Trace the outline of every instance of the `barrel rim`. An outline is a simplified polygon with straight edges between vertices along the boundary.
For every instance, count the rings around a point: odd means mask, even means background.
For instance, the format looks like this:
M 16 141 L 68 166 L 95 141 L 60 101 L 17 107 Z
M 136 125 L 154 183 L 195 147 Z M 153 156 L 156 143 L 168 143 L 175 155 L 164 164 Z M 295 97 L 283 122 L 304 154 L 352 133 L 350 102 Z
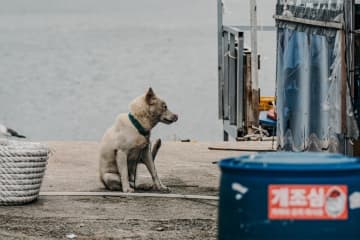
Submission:
M 218 164 L 221 169 L 242 170 L 255 170 L 270 171 L 274 170 L 283 171 L 319 171 L 360 170 L 360 161 L 356 158 L 347 157 L 341 154 L 317 153 L 278 153 L 272 153 L 250 154 L 222 159 Z M 294 160 L 284 161 L 285 158 L 296 157 L 298 159 Z M 302 157 L 312 161 L 311 162 L 303 161 L 299 161 Z M 280 157 L 283 161 L 277 161 L 273 159 L 276 157 Z M 312 158 L 320 158 L 323 160 L 315 160 Z

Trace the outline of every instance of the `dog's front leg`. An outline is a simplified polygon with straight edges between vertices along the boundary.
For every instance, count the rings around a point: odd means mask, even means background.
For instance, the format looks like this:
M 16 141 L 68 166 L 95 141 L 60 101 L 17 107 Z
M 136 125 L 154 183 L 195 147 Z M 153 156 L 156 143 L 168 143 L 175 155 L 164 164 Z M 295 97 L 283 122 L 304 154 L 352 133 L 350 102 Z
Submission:
M 169 192 L 170 190 L 169 188 L 164 185 L 163 185 L 158 176 L 157 173 L 152 155 L 151 151 L 150 153 L 150 148 L 147 148 L 144 154 L 143 161 L 143 162 L 146 166 L 152 178 L 154 185 L 154 187 L 157 191 L 158 190 Z
M 128 173 L 127 154 L 124 152 L 120 150 L 118 150 L 116 156 L 116 161 L 121 180 L 122 188 L 123 192 L 134 192 L 134 189 L 130 187 L 129 183 L 128 174 Z

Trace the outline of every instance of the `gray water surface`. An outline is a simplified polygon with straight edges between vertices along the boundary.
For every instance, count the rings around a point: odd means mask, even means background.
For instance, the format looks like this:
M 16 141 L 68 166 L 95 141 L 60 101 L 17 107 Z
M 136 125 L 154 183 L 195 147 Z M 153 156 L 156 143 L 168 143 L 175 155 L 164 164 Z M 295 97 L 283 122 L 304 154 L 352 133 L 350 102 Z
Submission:
M 60 1 L 48 0 L 1 0 L 0 14 L 0 122 L 13 128 L 35 140 L 99 140 L 108 126 L 112 124 L 117 114 L 128 111 L 128 103 L 151 86 L 157 94 L 167 100 L 170 109 L 179 114 L 180 118 L 176 124 L 157 126 L 153 135 L 169 140 L 186 138 L 211 141 L 222 139 L 222 124 L 217 118 L 217 38 L 216 1 L 200 0 L 106 0 L 102 1 L 90 0 L 64 0 Z M 263 95 L 274 95 L 275 39 L 275 32 L 259 33 L 259 50 L 263 56 L 260 85 Z M 237 6 L 225 15 L 229 20 L 240 25 L 248 25 L 248 2 L 231 0 L 225 2 L 227 7 Z M 275 25 L 271 17 L 275 1 L 262 0 L 259 7 L 260 15 L 260 24 Z

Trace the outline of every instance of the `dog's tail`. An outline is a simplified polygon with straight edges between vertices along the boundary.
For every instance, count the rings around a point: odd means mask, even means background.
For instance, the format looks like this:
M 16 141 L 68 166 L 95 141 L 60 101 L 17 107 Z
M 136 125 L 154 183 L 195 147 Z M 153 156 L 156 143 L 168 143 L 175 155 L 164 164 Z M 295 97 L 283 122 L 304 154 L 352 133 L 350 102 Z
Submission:
M 152 148 L 152 155 L 154 161 L 155 159 L 157 154 L 161 146 L 161 139 L 157 139 L 153 145 Z

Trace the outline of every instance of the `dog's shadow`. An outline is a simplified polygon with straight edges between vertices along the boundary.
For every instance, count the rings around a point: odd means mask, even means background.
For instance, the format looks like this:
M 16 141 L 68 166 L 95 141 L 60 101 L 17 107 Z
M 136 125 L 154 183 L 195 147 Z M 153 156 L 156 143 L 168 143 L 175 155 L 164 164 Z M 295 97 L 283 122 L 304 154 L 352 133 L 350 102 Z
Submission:
M 135 192 L 161 192 L 159 191 L 154 189 L 152 184 L 141 183 L 141 184 L 136 185 L 135 190 Z
M 135 189 L 135 193 L 142 193 L 146 192 L 151 193 L 162 193 L 166 192 L 170 193 L 167 191 L 161 191 L 154 189 L 153 185 L 151 184 L 142 183 L 137 185 L 136 185 Z M 100 188 L 93 189 L 92 192 L 114 192 L 110 190 L 109 190 L 104 187 L 98 187 Z

